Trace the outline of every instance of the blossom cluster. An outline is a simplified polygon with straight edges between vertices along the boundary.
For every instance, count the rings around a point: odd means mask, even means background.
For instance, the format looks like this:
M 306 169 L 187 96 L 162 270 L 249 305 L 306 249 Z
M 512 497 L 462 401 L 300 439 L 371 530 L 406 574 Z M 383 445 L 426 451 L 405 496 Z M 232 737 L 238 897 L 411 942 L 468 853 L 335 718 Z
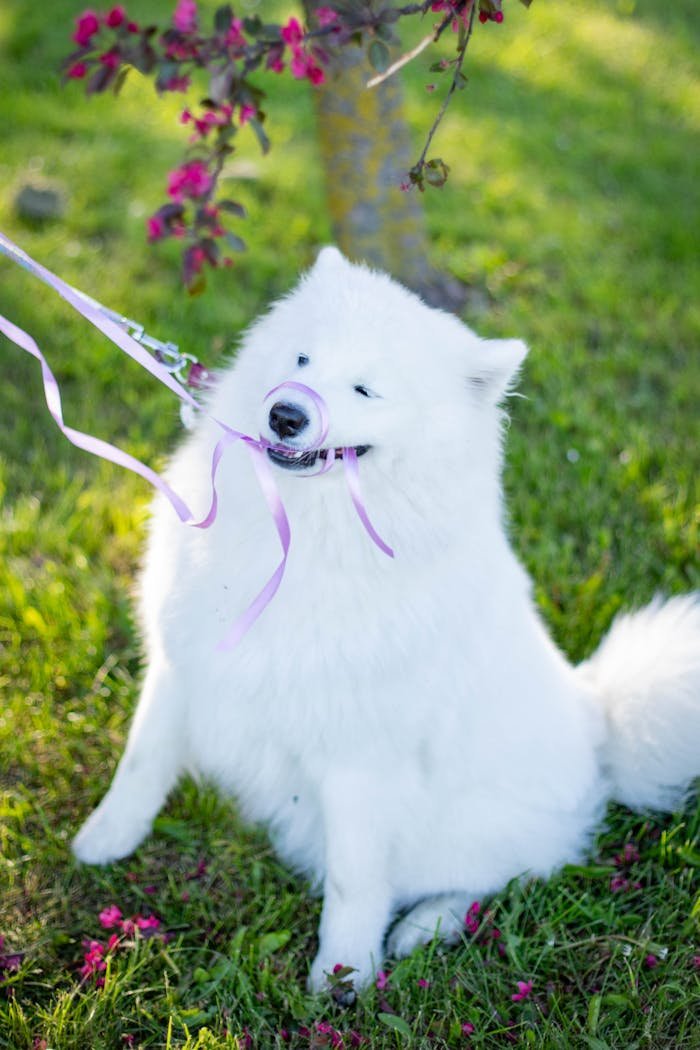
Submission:
M 614 893 L 624 892 L 641 889 L 641 882 L 633 877 L 633 867 L 641 858 L 636 844 L 629 842 L 624 845 L 622 851 L 614 857 L 614 863 L 617 869 L 610 882 L 610 890 Z
M 198 70 L 209 77 L 207 96 L 198 112 L 188 106 L 181 113 L 181 123 L 190 127 L 189 150 L 196 152 L 168 176 L 169 202 L 147 220 L 148 239 L 152 242 L 172 237 L 183 239 L 183 281 L 192 293 L 204 287 L 203 267 L 231 266 L 232 257 L 221 252 L 216 239 L 225 238 L 232 252 L 245 248 L 239 236 L 227 235 L 219 215 L 223 203 L 214 199 L 225 161 L 234 150 L 233 140 L 242 127 L 252 129 L 264 153 L 269 147 L 261 104 L 265 94 L 253 77 L 262 70 L 281 74 L 287 69 L 293 78 L 310 82 L 315 88 L 324 84 L 332 50 L 363 41 L 370 66 L 381 76 L 391 73 L 389 44 L 398 42 L 393 27 L 400 18 L 434 12 L 441 18 L 433 35 L 436 41 L 449 24 L 459 33 L 458 59 L 437 63 L 438 72 L 453 68 L 454 78 L 447 97 L 462 83 L 461 64 L 477 8 L 481 21 L 502 21 L 501 0 L 433 0 L 377 10 L 371 5 L 321 6 L 315 9 L 309 26 L 292 17 L 282 24 L 264 22 L 258 15 L 238 17 L 228 3 L 214 13 L 213 30 L 205 30 L 197 0 L 177 0 L 169 25 L 162 29 L 134 21 L 121 3 L 101 14 L 89 8 L 77 17 L 72 38 L 77 48 L 65 62 L 66 78 L 85 82 L 87 94 L 119 90 L 130 67 L 153 78 L 158 92 L 187 92 Z M 450 168 L 440 159 L 422 156 L 401 185 L 402 190 L 444 185 Z M 243 218 L 240 204 L 222 209 Z M 428 141 L 444 112 L 442 107 Z
M 126 943 L 126 939 L 134 936 L 138 933 L 145 937 L 153 936 L 162 924 L 154 915 L 144 916 L 139 914 L 129 918 L 124 917 L 120 908 L 113 904 L 103 909 L 98 916 L 100 925 L 106 930 L 116 930 L 120 932 L 113 932 L 105 942 L 90 938 L 83 941 L 83 960 L 79 971 L 82 982 L 94 977 L 95 987 L 103 987 L 108 958 L 119 947 Z
M 0 934 L 0 984 L 4 982 L 7 974 L 16 973 L 20 968 L 25 956 L 20 952 L 5 952 L 5 942 L 4 937 Z

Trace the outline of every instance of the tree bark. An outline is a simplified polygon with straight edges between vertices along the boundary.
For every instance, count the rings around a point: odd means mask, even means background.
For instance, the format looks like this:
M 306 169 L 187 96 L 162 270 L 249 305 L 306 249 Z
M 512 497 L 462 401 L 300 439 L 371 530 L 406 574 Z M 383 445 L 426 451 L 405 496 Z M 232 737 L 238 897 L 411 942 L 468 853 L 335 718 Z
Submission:
M 366 262 L 387 272 L 418 293 L 431 304 L 458 311 L 464 301 L 464 289 L 453 277 L 438 275 L 430 265 L 426 223 L 419 190 L 402 191 L 400 187 L 417 156 L 404 115 L 402 83 L 396 74 L 370 90 L 365 85 L 374 74 L 363 47 L 348 45 L 331 53 L 324 85 L 314 91 L 320 149 L 325 172 L 326 196 L 335 242 L 349 259 Z M 318 1 L 305 0 L 305 9 L 310 23 Z

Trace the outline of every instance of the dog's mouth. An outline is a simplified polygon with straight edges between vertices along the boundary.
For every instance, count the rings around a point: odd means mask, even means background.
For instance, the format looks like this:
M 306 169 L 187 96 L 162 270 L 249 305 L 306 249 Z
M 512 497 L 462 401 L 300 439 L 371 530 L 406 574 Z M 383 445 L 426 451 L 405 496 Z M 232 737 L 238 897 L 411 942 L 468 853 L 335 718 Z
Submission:
M 336 460 L 343 459 L 343 447 L 309 450 L 299 450 L 278 446 L 267 448 L 267 455 L 274 463 L 288 470 L 299 470 L 313 467 L 319 459 L 325 462 L 331 457 Z M 354 446 L 355 455 L 359 457 L 365 454 L 371 448 L 370 444 Z

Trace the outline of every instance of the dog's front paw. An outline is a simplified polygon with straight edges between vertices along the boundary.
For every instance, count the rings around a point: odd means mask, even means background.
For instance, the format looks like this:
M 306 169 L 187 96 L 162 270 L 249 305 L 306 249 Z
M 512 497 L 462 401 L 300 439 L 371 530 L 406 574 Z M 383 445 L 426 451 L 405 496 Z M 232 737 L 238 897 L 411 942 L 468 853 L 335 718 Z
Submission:
M 368 956 L 364 965 L 350 962 L 345 962 L 340 959 L 330 959 L 324 953 L 319 952 L 314 961 L 307 982 L 307 989 L 312 993 L 332 990 L 336 985 L 335 977 L 339 969 L 346 971 L 343 981 L 344 986 L 352 985 L 355 991 L 360 991 L 367 987 L 374 981 L 376 974 L 376 966 L 373 958 Z
M 72 843 L 72 850 L 77 859 L 87 864 L 104 865 L 120 859 L 132 853 L 150 831 L 151 822 L 143 819 L 127 819 L 125 814 L 115 812 L 114 808 L 103 803 L 91 815 L 82 827 Z

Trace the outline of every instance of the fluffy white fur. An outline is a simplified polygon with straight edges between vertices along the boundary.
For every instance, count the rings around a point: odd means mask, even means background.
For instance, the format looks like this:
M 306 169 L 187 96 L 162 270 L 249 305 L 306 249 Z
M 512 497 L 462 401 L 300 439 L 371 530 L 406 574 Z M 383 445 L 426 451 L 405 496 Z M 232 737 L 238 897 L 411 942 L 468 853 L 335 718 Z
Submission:
M 700 605 L 692 598 L 674 599 L 618 621 L 598 652 L 582 669 L 572 668 L 545 633 L 533 602 L 530 582 L 510 547 L 502 524 L 500 403 L 527 352 L 521 341 L 483 341 L 453 317 L 430 308 L 385 276 L 351 264 L 327 248 L 298 288 L 252 327 L 232 367 L 222 375 L 210 402 L 211 414 L 244 431 L 274 439 L 262 401 L 268 389 L 291 377 L 317 389 L 331 410 L 327 446 L 372 445 L 359 462 L 366 504 L 377 530 L 397 551 L 393 562 L 374 546 L 353 511 L 340 463 L 325 477 L 307 478 L 272 464 L 292 525 L 292 550 L 280 592 L 235 651 L 221 654 L 214 647 L 261 587 L 280 558 L 277 537 L 244 448 L 229 450 L 220 470 L 220 518 L 208 532 L 183 527 L 165 502 L 156 500 L 140 599 L 149 666 L 128 744 L 109 792 L 75 839 L 74 852 L 87 863 L 105 863 L 128 854 L 141 842 L 182 771 L 196 771 L 235 796 L 249 819 L 265 823 L 283 859 L 322 886 L 324 901 L 311 987 L 320 987 L 336 963 L 355 966 L 359 985 L 369 980 L 387 950 L 400 956 L 436 932 L 448 939 L 459 930 L 467 905 L 524 872 L 543 875 L 581 855 L 607 798 L 662 807 L 677 799 L 700 768 Z M 206 418 L 172 461 L 169 478 L 196 505 L 207 506 L 209 457 L 219 432 Z M 366 398 L 353 389 L 360 383 L 379 396 Z

